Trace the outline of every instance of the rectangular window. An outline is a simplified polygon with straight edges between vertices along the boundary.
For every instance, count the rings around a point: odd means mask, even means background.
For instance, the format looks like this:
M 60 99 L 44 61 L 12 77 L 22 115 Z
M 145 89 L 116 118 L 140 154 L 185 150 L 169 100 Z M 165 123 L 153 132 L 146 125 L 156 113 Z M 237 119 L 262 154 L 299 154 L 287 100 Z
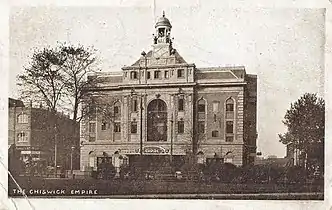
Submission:
M 226 133 L 229 134 L 233 134 L 233 121 L 227 121 L 226 124 Z
M 97 139 L 96 138 L 95 136 L 89 136 L 89 142 L 93 142 Z
M 205 110 L 205 104 L 198 104 L 198 112 L 203 112 L 204 114 Z
M 198 133 L 202 133 L 200 134 L 205 133 L 205 122 L 203 121 L 199 121 L 198 124 Z
M 226 111 L 234 111 L 234 104 L 226 104 Z
M 178 121 L 178 132 L 179 134 L 183 134 L 184 132 L 184 121 L 180 120 L 182 121 Z
M 178 103 L 178 111 L 184 111 L 184 99 L 183 98 L 179 98 Z
M 214 121 L 215 123 L 217 120 L 217 115 L 215 114 L 213 115 Z
M 121 132 L 121 129 L 120 122 L 115 122 L 114 125 L 114 132 L 116 133 Z
M 132 110 L 133 112 L 137 112 L 138 108 L 138 102 L 136 98 L 135 97 L 132 101 Z
M 215 112 L 215 113 L 219 111 L 219 102 L 213 102 L 213 112 Z
M 177 77 L 179 78 L 183 78 L 184 76 L 184 69 L 178 69 L 177 72 Z
M 154 71 L 154 78 L 156 79 L 160 78 L 160 71 Z
M 89 123 L 89 131 L 90 133 L 94 133 L 95 131 L 96 123 Z
M 164 74 L 165 78 L 168 79 L 169 77 L 169 71 L 165 71 Z
M 107 128 L 107 122 L 102 122 L 101 129 L 102 130 L 106 130 Z
M 215 131 L 212 131 L 212 137 L 218 137 L 219 136 L 219 132 L 217 130 L 213 130 Z
M 226 142 L 233 142 L 233 136 L 226 136 Z
M 131 132 L 132 134 L 136 134 L 137 132 L 137 122 L 131 122 Z
M 148 71 L 147 74 L 147 79 L 150 79 L 151 77 L 151 72 Z
M 114 115 L 120 114 L 119 113 L 119 109 L 120 111 L 119 106 L 115 106 L 114 109 Z

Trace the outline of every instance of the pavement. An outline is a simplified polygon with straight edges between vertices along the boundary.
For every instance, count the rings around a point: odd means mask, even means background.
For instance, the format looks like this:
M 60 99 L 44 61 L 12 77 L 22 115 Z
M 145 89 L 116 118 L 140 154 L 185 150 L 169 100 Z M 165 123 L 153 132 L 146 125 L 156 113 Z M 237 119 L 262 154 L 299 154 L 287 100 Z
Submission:
M 99 198 L 103 198 L 124 199 L 156 199 L 154 198 L 163 199 L 240 199 L 263 200 L 324 200 L 324 193 L 318 192 L 316 193 L 261 193 L 239 194 L 156 194 L 134 195 L 106 195 L 96 196 Z

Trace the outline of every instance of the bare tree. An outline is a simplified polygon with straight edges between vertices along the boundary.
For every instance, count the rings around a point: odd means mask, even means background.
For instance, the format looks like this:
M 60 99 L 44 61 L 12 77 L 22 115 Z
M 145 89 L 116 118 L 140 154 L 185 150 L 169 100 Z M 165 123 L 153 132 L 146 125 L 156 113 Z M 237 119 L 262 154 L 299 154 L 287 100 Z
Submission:
M 40 99 L 52 110 L 62 109 L 63 110 L 70 110 L 73 114 L 73 120 L 77 120 L 78 116 L 79 106 L 84 96 L 90 94 L 89 88 L 96 85 L 95 77 L 87 78 L 88 73 L 95 73 L 97 70 L 97 59 L 95 51 L 92 47 L 85 47 L 81 45 L 75 46 L 60 43 L 57 47 L 53 48 L 49 47 L 39 50 L 38 49 L 34 51 L 28 67 L 25 68 L 25 72 L 18 77 L 18 85 L 21 86 L 22 99 Z M 72 108 L 68 108 L 69 105 Z
M 58 50 L 61 55 L 65 57 L 64 61 L 60 67 L 66 79 L 65 82 L 66 99 L 71 103 L 73 115 L 73 120 L 77 121 L 78 117 L 79 105 L 83 99 L 85 95 L 89 94 L 88 88 L 96 85 L 95 77 L 87 78 L 87 74 L 91 73 L 95 73 L 98 69 L 96 64 L 97 58 L 95 54 L 95 50 L 91 47 L 85 47 L 81 45 L 76 46 L 61 44 Z
M 30 62 L 28 66 L 23 69 L 25 69 L 24 73 L 18 76 L 18 84 L 21 90 L 21 98 L 24 100 L 28 99 L 30 100 L 34 99 L 45 102 L 47 107 L 51 110 L 54 111 L 59 107 L 65 86 L 64 82 L 65 78 L 61 72 L 61 66 L 64 62 L 65 58 L 60 53 L 53 49 L 44 48 L 43 50 L 36 50 L 34 51 Z

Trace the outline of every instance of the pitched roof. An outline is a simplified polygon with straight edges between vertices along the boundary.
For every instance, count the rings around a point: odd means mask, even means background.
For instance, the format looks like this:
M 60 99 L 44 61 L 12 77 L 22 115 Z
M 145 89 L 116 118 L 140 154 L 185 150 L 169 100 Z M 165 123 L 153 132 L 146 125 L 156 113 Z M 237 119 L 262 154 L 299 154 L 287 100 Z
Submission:
M 187 63 L 183 58 L 178 52 L 178 51 L 174 49 L 175 51 L 173 55 L 169 56 L 169 58 L 175 57 L 175 63 L 173 64 L 187 64 Z M 146 58 L 149 59 L 154 60 L 153 53 L 151 49 L 146 55 Z M 141 58 L 140 58 L 133 64 L 130 66 L 139 66 L 140 63 L 143 58 L 142 56 Z

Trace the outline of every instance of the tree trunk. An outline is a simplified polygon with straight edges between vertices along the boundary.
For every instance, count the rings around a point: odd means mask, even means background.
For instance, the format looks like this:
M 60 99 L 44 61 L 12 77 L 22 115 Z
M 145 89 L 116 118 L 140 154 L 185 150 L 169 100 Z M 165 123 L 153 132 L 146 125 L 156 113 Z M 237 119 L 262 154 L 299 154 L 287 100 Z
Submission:
M 76 121 L 77 120 L 78 106 L 78 101 L 79 100 L 75 99 L 74 104 L 73 116 L 73 120 Z

